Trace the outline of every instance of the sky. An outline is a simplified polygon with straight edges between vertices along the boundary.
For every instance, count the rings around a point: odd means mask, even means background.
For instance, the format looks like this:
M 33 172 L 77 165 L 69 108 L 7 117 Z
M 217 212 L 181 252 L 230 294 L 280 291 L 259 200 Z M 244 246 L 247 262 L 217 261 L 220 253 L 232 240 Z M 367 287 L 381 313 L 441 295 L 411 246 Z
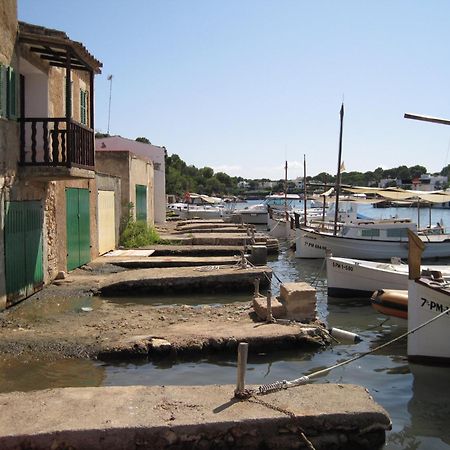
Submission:
M 165 146 L 169 154 L 177 154 L 187 163 L 246 178 L 284 179 L 284 160 L 288 161 L 289 179 L 303 176 L 303 162 L 305 154 L 308 176 L 323 172 L 336 174 L 339 137 L 339 110 L 344 100 L 343 160 L 347 171 L 365 171 L 420 164 L 433 173 L 449 164 L 450 126 L 403 119 L 406 112 L 450 119 L 450 2 L 446 0 L 339 0 L 79 0 L 75 3 L 58 0 L 18 0 L 19 20 L 65 31 L 72 40 L 81 41 L 93 55 L 103 63 L 102 74 L 96 76 L 95 96 L 96 130 L 106 132 L 108 128 L 109 91 L 111 87 L 110 133 L 133 139 L 143 135 L 156 145 Z

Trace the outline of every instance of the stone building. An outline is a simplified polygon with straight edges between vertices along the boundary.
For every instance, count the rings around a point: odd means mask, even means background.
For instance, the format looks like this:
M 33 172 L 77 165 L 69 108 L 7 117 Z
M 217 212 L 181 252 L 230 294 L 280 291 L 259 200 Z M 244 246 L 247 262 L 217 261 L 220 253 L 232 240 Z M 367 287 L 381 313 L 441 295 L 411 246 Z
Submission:
M 101 173 L 121 178 L 121 193 L 120 208 L 122 221 L 130 214 L 134 220 L 142 220 L 150 225 L 154 225 L 154 200 L 153 196 L 154 188 L 154 171 L 152 161 L 148 159 L 134 154 L 128 151 L 96 151 L 96 170 Z
M 165 155 L 166 151 L 165 147 L 157 146 L 124 138 L 120 136 L 111 136 L 104 138 L 98 138 L 95 140 L 96 144 L 96 153 L 102 152 L 127 151 L 135 155 L 140 156 L 152 161 L 154 172 L 154 183 L 152 191 L 149 191 L 153 197 L 154 213 L 154 222 L 157 224 L 163 224 L 166 219 L 166 199 L 165 176 Z
M 97 208 L 97 193 L 94 157 L 94 75 L 100 73 L 101 63 L 90 54 L 83 44 L 72 40 L 63 32 L 17 21 L 17 0 L 1 0 L 0 7 L 0 219 L 3 232 L 0 239 L 0 280 L 0 309 L 30 295 L 44 284 L 52 280 L 59 271 L 71 270 L 89 261 L 98 254 Z

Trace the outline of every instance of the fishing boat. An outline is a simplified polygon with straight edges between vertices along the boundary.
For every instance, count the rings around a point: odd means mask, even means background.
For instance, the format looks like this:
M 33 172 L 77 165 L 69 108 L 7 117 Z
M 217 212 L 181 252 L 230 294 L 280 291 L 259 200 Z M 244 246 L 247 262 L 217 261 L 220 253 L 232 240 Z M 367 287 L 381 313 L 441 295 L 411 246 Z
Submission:
M 414 362 L 439 363 L 450 364 L 450 283 L 439 276 L 424 277 L 420 271 L 421 256 L 425 249 L 423 242 L 413 233 L 409 233 L 409 244 L 410 250 L 408 262 L 409 266 L 408 293 L 408 342 L 407 349 L 408 359 Z
M 355 297 L 361 298 L 365 297 L 369 298 L 373 292 L 379 289 L 400 290 L 407 290 L 408 286 L 408 265 L 402 262 L 400 258 L 394 257 L 388 262 L 373 261 L 331 256 L 326 257 L 327 282 L 328 296 L 344 298 Z M 450 267 L 445 265 L 421 265 L 421 272 L 424 276 L 439 272 L 446 278 L 450 279 Z
M 339 231 L 335 234 L 330 231 L 322 231 L 309 227 L 300 226 L 296 231 L 296 258 L 323 258 L 328 249 L 334 256 L 371 260 L 388 260 L 394 255 L 404 260 L 408 257 L 408 239 L 407 234 L 408 230 L 418 232 L 417 225 L 409 219 L 383 219 L 379 220 L 358 220 L 351 223 L 339 223 Z M 420 238 L 425 246 L 422 258 L 445 258 L 450 257 L 450 235 L 444 233 L 443 229 L 438 233 L 433 230 L 429 232 L 421 232 Z

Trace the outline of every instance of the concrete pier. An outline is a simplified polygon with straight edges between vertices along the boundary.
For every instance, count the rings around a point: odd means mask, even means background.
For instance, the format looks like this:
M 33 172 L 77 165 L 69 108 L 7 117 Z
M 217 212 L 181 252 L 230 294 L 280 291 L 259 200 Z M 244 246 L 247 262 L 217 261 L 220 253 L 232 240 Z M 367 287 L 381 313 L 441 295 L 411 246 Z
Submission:
M 352 385 L 334 384 L 312 384 L 242 401 L 233 398 L 234 386 L 192 386 L 71 388 L 1 394 L 2 418 L 0 425 L 0 449 L 5 450 L 81 449 L 100 450 L 149 449 L 157 450 L 190 448 L 195 449 L 275 449 L 306 448 L 301 431 L 316 449 L 377 449 L 384 443 L 386 430 L 390 429 L 391 423 L 386 411 L 374 402 L 364 388 Z
M 198 267 L 147 269 L 140 269 L 123 272 L 104 277 L 99 286 L 100 293 L 106 295 L 138 293 L 187 292 L 193 292 L 206 291 L 210 292 L 223 291 L 237 291 L 252 292 L 254 288 L 254 280 L 258 278 L 262 287 L 268 286 L 272 270 L 266 266 L 243 269 L 236 267 L 226 267 L 204 266 Z

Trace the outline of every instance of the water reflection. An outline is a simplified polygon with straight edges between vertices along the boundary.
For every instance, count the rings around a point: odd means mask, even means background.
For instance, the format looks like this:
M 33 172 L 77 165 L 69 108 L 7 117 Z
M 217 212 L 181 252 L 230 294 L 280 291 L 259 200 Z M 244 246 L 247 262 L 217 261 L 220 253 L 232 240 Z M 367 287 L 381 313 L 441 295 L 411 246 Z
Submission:
M 25 391 L 64 387 L 78 387 L 99 386 L 103 385 L 106 378 L 106 374 L 104 368 L 97 363 L 87 360 L 73 360 L 69 359 L 52 361 L 26 361 L 13 359 L 0 362 L 0 392 Z

